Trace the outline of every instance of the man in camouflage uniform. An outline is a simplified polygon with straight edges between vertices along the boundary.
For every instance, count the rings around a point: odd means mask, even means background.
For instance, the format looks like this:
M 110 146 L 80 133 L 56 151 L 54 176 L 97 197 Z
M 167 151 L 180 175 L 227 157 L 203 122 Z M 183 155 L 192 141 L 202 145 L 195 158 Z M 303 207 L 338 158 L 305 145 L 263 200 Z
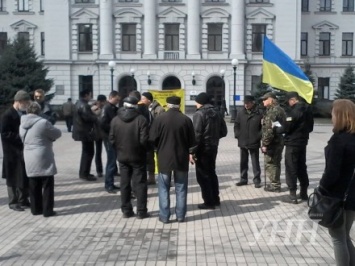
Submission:
M 274 192 L 281 192 L 281 184 L 280 180 L 281 166 L 282 153 L 284 144 L 282 135 L 276 133 L 275 127 L 279 127 L 284 124 L 286 118 L 285 111 L 278 105 L 276 96 L 273 92 L 268 92 L 262 97 L 263 103 L 266 108 L 266 112 L 264 117 L 262 121 L 262 145 L 261 149 L 264 154 L 265 172 L 267 176 L 271 183 L 267 185 L 264 189 L 265 191 Z

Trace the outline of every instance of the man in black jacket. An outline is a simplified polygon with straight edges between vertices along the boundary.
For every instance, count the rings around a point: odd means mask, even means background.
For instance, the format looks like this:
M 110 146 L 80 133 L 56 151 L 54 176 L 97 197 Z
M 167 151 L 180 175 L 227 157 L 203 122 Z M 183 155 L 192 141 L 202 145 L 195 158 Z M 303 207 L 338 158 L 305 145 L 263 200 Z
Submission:
M 309 133 L 313 131 L 313 127 L 314 121 L 309 106 L 299 100 L 300 98 L 297 92 L 288 92 L 286 96 L 290 108 L 287 111 L 287 115 L 284 128 L 282 129 L 285 134 L 284 139 L 284 143 L 286 147 L 285 152 L 285 160 L 286 182 L 290 191 L 290 196 L 286 201 L 290 203 L 297 204 L 297 198 L 296 194 L 297 188 L 297 177 L 300 183 L 300 196 L 301 200 L 308 200 L 307 190 L 309 185 L 309 181 L 306 162 L 306 149 L 309 137 Z
M 203 92 L 198 95 L 195 100 L 197 109 L 193 117 L 193 122 L 196 139 L 196 146 L 194 150 L 196 161 L 196 174 L 197 180 L 201 188 L 202 196 L 204 203 L 198 205 L 198 208 L 203 209 L 214 209 L 215 207 L 220 205 L 219 186 L 218 178 L 216 174 L 216 159 L 218 151 L 219 139 L 227 135 L 227 129 L 226 124 L 220 112 L 209 103 L 209 97 L 207 93 Z
M 254 177 L 253 181 L 256 189 L 261 187 L 261 177 L 260 179 L 261 172 L 259 158 L 259 152 L 261 137 L 261 123 L 262 115 L 258 109 L 255 103 L 255 98 L 247 94 L 244 98 L 244 110 L 239 111 L 235 121 L 234 128 L 235 138 L 238 139 L 238 145 L 240 149 L 240 181 L 235 185 L 238 186 L 248 185 L 248 156 L 250 152 L 250 155 L 253 169 Z
M 79 178 L 83 179 L 87 181 L 94 181 L 97 179 L 90 172 L 92 162 L 95 151 L 94 148 L 94 142 L 96 138 L 95 128 L 98 124 L 98 120 L 97 116 L 93 113 L 89 104 L 88 103 L 91 98 L 92 98 L 92 94 L 90 90 L 82 90 L 79 94 L 80 98 L 76 104 L 76 109 L 74 113 L 73 126 L 72 138 L 76 141 L 82 141 L 82 150 L 80 163 L 79 174 Z
M 116 91 L 112 91 L 109 96 L 108 101 L 103 108 L 100 121 L 102 130 L 104 134 L 103 140 L 107 155 L 107 160 L 105 174 L 105 190 L 109 193 L 116 193 L 116 190 L 120 188 L 114 185 L 114 175 L 116 174 L 117 170 L 116 162 L 117 158 L 116 151 L 110 142 L 108 138 L 110 130 L 110 124 L 113 119 L 117 114 L 118 108 L 117 106 L 121 99 L 120 94 Z
M 170 187 L 172 175 L 174 172 L 174 180 L 176 196 L 176 216 L 178 222 L 184 222 L 187 209 L 187 196 L 188 180 L 189 162 L 193 162 L 192 156 L 190 156 L 190 149 L 194 147 L 195 143 L 195 138 L 193 126 L 191 119 L 179 111 L 180 107 L 181 99 L 175 96 L 167 97 L 167 103 L 168 111 L 163 113 L 156 118 L 153 123 L 149 133 L 149 140 L 157 148 L 158 166 L 159 173 L 158 178 L 159 208 L 159 220 L 163 223 L 169 223 L 170 215 Z
M 137 199 L 137 219 L 143 219 L 150 216 L 147 212 L 147 186 L 146 163 L 146 156 L 148 136 L 147 120 L 138 112 L 138 99 L 134 97 L 130 96 L 123 99 L 123 108 L 119 109 L 118 114 L 112 121 L 109 135 L 109 139 L 113 146 L 115 147 L 121 175 L 121 208 L 124 218 L 129 218 L 135 215 L 133 209 L 131 202 L 132 183 Z

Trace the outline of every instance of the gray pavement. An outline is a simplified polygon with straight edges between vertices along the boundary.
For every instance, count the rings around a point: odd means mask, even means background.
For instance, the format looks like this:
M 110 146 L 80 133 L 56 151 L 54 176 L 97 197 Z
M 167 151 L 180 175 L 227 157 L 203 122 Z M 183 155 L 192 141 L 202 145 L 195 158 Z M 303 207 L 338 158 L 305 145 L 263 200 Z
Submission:
M 235 186 L 239 176 L 239 150 L 232 131 L 232 125 L 228 123 L 229 135 L 221 141 L 217 162 L 217 170 L 220 182 L 221 207 L 215 210 L 199 210 L 196 205 L 202 202 L 200 190 L 195 178 L 194 166 L 190 167 L 187 222 L 181 223 L 162 224 L 158 220 L 158 200 L 156 187 L 149 187 L 148 196 L 148 208 L 153 217 L 139 221 L 137 218 L 123 219 L 120 209 L 120 196 L 106 193 L 103 188 L 103 179 L 93 182 L 85 182 L 78 179 L 78 168 L 81 144 L 73 141 L 70 134 L 65 132 L 63 123 L 58 125 L 63 131 L 63 137 L 54 143 L 59 174 L 55 178 L 55 206 L 58 216 L 47 218 L 32 216 L 29 210 L 22 212 L 14 212 L 7 207 L 7 194 L 4 179 L 0 180 L 0 265 L 331 265 L 335 264 L 332 246 L 327 231 L 308 220 L 306 203 L 291 205 L 281 201 L 287 194 L 284 175 L 284 166 L 282 161 L 282 193 L 270 193 L 251 185 L 240 187 Z M 308 166 L 311 185 L 309 192 L 317 185 L 324 167 L 323 150 L 331 134 L 331 127 L 328 123 L 317 124 L 311 136 L 308 149 Z M 171 205 L 175 206 L 174 193 L 172 189 Z M 94 164 L 91 173 L 96 173 Z

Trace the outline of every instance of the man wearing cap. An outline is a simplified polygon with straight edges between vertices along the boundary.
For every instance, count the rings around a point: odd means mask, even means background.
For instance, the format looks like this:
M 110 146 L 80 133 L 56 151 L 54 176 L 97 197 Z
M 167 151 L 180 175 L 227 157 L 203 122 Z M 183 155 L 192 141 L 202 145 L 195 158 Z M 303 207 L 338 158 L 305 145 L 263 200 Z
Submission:
M 141 98 L 141 102 L 145 104 L 147 107 L 150 113 L 153 120 L 159 115 L 164 112 L 165 112 L 164 108 L 155 100 L 153 100 L 153 95 L 149 92 L 143 92 Z M 148 185 L 152 185 L 156 184 L 155 177 L 155 168 L 154 151 L 154 147 L 148 147 L 147 158 L 148 182 Z
M 181 99 L 176 96 L 167 97 L 167 103 L 168 111 L 161 114 L 154 120 L 149 133 L 149 140 L 157 148 L 158 166 L 159 171 L 158 180 L 159 208 L 159 220 L 163 223 L 169 223 L 170 215 L 170 188 L 172 173 L 174 173 L 174 178 L 176 197 L 176 217 L 178 222 L 184 222 L 187 209 L 187 193 L 188 181 L 189 161 L 193 163 L 192 155 L 190 155 L 190 150 L 195 146 L 195 138 L 193 125 L 191 119 L 179 111 L 180 107 Z
M 95 175 L 90 174 L 91 166 L 95 151 L 94 146 L 94 142 L 97 136 L 95 128 L 97 127 L 98 122 L 98 118 L 93 112 L 88 102 L 92 99 L 92 92 L 87 89 L 79 92 L 80 99 L 76 104 L 76 109 L 74 113 L 73 125 L 72 138 L 76 141 L 81 141 L 82 145 L 82 149 L 79 172 L 79 178 L 88 181 L 96 181 Z
M 202 196 L 204 203 L 198 205 L 198 209 L 213 209 L 217 206 L 220 206 L 219 188 L 219 183 L 216 171 L 216 159 L 218 151 L 219 139 L 227 135 L 227 129 L 226 124 L 220 112 L 210 104 L 210 98 L 208 94 L 202 91 L 195 99 L 197 109 L 193 117 L 193 122 L 196 140 L 196 145 L 193 150 L 196 160 L 196 178 L 201 188 Z
M 250 152 L 250 155 L 253 169 L 254 177 L 253 181 L 255 188 L 261 188 L 261 177 L 260 179 L 261 172 L 259 160 L 259 152 L 261 137 L 261 125 L 262 115 L 258 109 L 255 103 L 255 98 L 249 94 L 244 97 L 244 110 L 239 111 L 235 121 L 234 128 L 235 138 L 238 139 L 238 145 L 240 149 L 240 181 L 235 185 L 238 186 L 248 185 L 248 156 Z
M 306 103 L 300 101 L 300 97 L 296 91 L 286 93 L 286 99 L 288 100 L 289 110 L 287 110 L 287 115 L 284 127 L 276 129 L 285 133 L 284 141 L 285 147 L 285 162 L 286 182 L 290 191 L 289 197 L 285 202 L 296 204 L 298 203 L 296 194 L 297 188 L 297 178 L 300 183 L 300 200 L 308 200 L 308 196 L 307 191 L 309 184 L 306 161 L 306 149 L 309 137 L 309 133 L 313 131 L 313 116 L 310 112 L 310 110 Z
M 23 144 L 19 135 L 20 117 L 25 111 L 30 102 L 30 96 L 25 90 L 20 90 L 15 94 L 13 106 L 4 112 L 2 118 L 1 137 L 3 152 L 3 162 L 2 177 L 6 180 L 9 202 L 9 208 L 15 211 L 22 211 L 30 206 L 28 198 L 28 184 L 29 182 L 26 173 L 23 154 Z
M 129 218 L 135 215 L 131 201 L 131 193 L 132 191 L 131 182 L 137 199 L 137 219 L 143 219 L 150 216 L 147 210 L 147 186 L 146 163 L 146 157 L 148 137 L 148 127 L 146 119 L 138 112 L 138 99 L 130 95 L 123 100 L 123 108 L 119 109 L 117 116 L 112 121 L 109 135 L 109 139 L 112 145 L 115 147 L 121 175 L 121 208 L 124 218 Z
M 286 118 L 285 111 L 278 105 L 276 96 L 273 92 L 269 92 L 262 96 L 262 98 L 264 107 L 266 107 L 266 112 L 263 118 L 262 123 L 262 145 L 261 149 L 264 154 L 265 174 L 272 184 L 268 184 L 264 189 L 265 191 L 274 192 L 281 192 L 281 184 L 280 180 L 281 168 L 281 163 L 283 147 L 284 143 L 282 134 L 277 134 L 273 127 L 279 127 L 283 125 Z

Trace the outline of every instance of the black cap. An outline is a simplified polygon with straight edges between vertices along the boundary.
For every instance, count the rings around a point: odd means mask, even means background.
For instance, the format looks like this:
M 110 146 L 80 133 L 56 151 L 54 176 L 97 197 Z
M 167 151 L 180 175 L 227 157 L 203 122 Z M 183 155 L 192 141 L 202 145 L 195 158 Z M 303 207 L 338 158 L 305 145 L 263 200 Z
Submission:
M 167 101 L 168 104 L 179 105 L 180 105 L 181 101 L 181 98 L 176 96 L 170 96 L 172 97 L 167 97 L 166 101 Z
M 244 103 L 249 102 L 254 102 L 255 101 L 255 97 L 250 95 L 245 95 L 244 98 Z
M 142 96 L 146 97 L 148 100 L 152 102 L 153 100 L 153 95 L 149 92 L 145 92 L 141 94 L 143 95 Z
M 272 92 L 268 92 L 264 94 L 261 98 L 263 100 L 265 100 L 269 98 L 277 99 L 276 95 Z
M 299 98 L 299 94 L 297 92 L 293 91 L 291 92 L 287 92 L 285 98 L 286 96 L 287 101 L 288 100 L 292 98 L 300 99 Z
M 195 102 L 196 102 L 202 105 L 208 104 L 210 102 L 210 98 L 208 94 L 205 92 L 201 92 L 203 93 L 198 94 L 196 98 L 195 97 Z
M 136 97 L 130 96 L 129 96 L 123 99 L 124 104 L 125 103 L 128 103 L 133 105 L 137 105 L 139 101 Z

